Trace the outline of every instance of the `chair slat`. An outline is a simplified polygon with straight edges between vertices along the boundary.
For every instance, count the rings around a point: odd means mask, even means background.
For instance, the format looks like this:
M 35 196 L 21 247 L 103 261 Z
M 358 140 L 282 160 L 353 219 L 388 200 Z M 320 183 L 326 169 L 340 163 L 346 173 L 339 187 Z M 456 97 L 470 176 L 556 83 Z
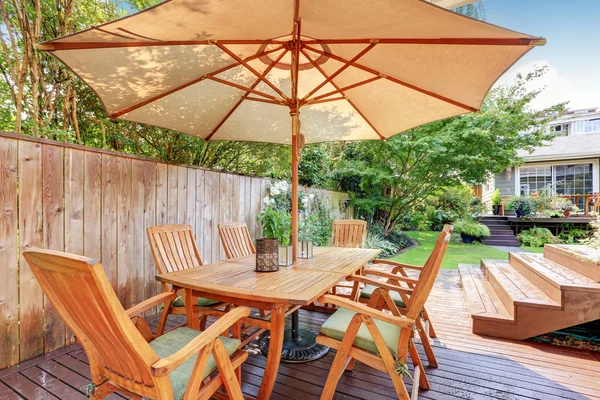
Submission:
M 337 220 L 333 222 L 332 231 L 332 236 L 330 242 L 330 246 L 335 247 L 358 248 L 364 248 L 366 236 L 366 230 L 367 226 L 366 221 L 360 220 Z

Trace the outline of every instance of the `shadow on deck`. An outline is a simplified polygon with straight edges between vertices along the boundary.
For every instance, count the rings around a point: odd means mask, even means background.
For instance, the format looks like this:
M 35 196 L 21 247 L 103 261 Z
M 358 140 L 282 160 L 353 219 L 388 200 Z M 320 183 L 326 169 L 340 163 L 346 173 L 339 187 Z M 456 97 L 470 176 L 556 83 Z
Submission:
M 471 333 L 471 323 L 459 284 L 457 271 L 442 270 L 428 304 L 428 311 L 434 322 L 438 336 L 434 346 L 440 367 L 427 370 L 432 390 L 421 392 L 419 398 L 424 399 L 600 399 L 600 354 L 557 347 L 537 343 L 502 340 L 476 336 Z M 89 369 L 85 354 L 79 345 L 74 345 L 4 370 L 0 370 L 0 399 L 85 399 L 82 388 L 89 383 Z M 328 355 L 317 361 L 305 364 L 281 364 L 272 399 L 295 399 L 310 400 L 319 398 L 335 353 L 331 351 Z M 390 380 L 386 375 L 357 362 L 354 370 L 344 374 L 337 389 L 336 399 L 396 399 Z M 256 396 L 261 381 L 266 360 L 251 343 L 248 348 L 251 355 L 243 368 L 243 391 L 250 396 Z M 326 314 L 301 310 L 300 315 L 301 325 L 317 330 L 327 317 Z M 180 324 L 183 320 L 171 317 L 170 325 Z M 123 398 L 112 394 L 111 399 Z

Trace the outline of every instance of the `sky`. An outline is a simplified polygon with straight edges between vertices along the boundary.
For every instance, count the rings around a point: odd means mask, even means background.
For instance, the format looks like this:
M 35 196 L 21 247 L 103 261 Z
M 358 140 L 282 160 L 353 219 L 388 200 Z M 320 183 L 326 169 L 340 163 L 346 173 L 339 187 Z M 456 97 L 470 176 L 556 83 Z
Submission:
M 499 84 L 511 81 L 518 72 L 524 73 L 533 70 L 536 65 L 548 65 L 548 73 L 540 81 L 537 87 L 547 87 L 531 106 L 537 109 L 543 108 L 564 101 L 569 101 L 568 108 L 575 109 L 596 107 L 600 108 L 600 0 L 482 0 L 487 22 L 510 29 L 547 39 L 547 45 L 533 49 L 516 64 L 499 80 Z

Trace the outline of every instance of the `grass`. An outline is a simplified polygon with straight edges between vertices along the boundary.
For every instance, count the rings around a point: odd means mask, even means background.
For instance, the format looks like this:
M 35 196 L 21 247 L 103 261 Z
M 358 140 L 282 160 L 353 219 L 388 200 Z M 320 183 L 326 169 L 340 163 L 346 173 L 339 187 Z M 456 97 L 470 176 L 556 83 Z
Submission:
M 525 246 L 521 246 L 522 249 L 535 253 L 543 253 L 544 249 L 543 247 L 535 247 Z
M 442 268 L 449 269 L 457 269 L 459 263 L 472 264 L 479 264 L 481 258 L 504 260 L 508 260 L 508 253 L 483 244 L 471 244 L 457 243 L 452 240 L 449 245 L 442 264 Z M 406 234 L 420 243 L 420 245 L 411 249 L 392 258 L 391 260 L 416 265 L 423 265 L 433 250 L 439 232 L 423 231 L 425 232 L 405 232 Z

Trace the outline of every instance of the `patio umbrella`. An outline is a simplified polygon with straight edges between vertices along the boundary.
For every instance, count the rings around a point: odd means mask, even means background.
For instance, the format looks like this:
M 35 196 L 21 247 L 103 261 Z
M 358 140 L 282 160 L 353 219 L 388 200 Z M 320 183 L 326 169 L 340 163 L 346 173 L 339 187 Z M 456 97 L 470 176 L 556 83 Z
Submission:
M 207 140 L 255 141 L 292 144 L 292 242 L 296 258 L 298 215 L 298 162 L 302 144 L 331 141 L 382 140 L 422 124 L 478 110 L 491 86 L 508 68 L 533 47 L 545 43 L 544 39 L 505 29 L 460 15 L 421 0 L 228 0 L 171 0 L 128 17 L 38 45 L 38 49 L 50 52 L 64 63 L 96 92 L 110 117 L 172 129 Z

